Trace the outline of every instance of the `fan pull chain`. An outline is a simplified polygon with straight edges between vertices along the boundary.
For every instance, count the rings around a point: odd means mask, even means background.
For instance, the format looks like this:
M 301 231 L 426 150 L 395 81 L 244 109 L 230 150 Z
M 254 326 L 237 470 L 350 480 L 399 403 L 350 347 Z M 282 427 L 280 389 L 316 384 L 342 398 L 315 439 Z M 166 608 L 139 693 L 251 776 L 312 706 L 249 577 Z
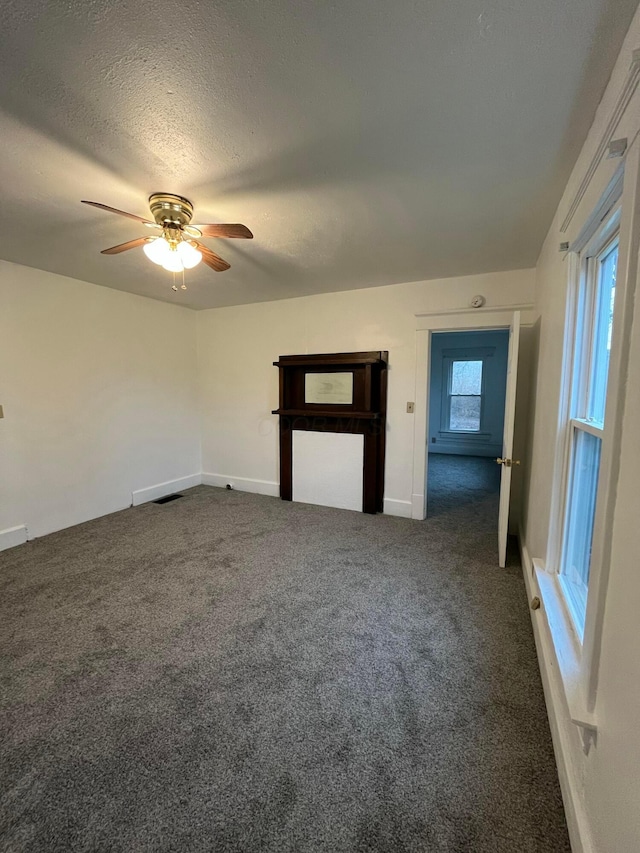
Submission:
M 182 283 L 180 287 L 181 290 L 186 291 L 187 287 L 185 283 L 185 279 L 184 268 L 182 270 Z M 172 290 L 177 293 L 178 287 L 176 284 L 176 273 L 172 272 L 173 277 L 173 281 Z

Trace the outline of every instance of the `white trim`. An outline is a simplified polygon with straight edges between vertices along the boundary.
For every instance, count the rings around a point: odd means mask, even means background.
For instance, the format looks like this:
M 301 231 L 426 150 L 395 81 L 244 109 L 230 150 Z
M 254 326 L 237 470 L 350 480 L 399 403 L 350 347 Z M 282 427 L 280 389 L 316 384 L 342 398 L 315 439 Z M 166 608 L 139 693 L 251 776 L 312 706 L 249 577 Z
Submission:
M 225 474 L 209 473 L 204 472 L 202 476 L 202 484 L 225 489 L 229 484 L 234 489 L 241 491 L 276 497 L 280 496 L 279 482 L 254 479 Z M 408 518 L 412 518 L 412 501 L 387 498 L 384 498 L 384 514 L 392 516 Z
M 580 651 L 580 701 L 586 712 L 573 715 L 588 723 L 597 713 L 597 687 L 607 585 L 611 553 L 611 533 L 615 508 L 625 388 L 627 382 L 629 343 L 634 310 L 634 295 L 639 274 L 638 253 L 640 245 L 640 142 L 637 138 L 627 153 L 622 190 L 621 208 L 618 237 L 618 271 L 604 431 L 588 428 L 580 421 L 573 423 L 569 419 L 575 404 L 573 381 L 580 288 L 584 286 L 587 260 L 612 236 L 608 233 L 585 234 L 586 240 L 581 257 L 573 254 L 567 301 L 562 387 L 559 408 L 558 431 L 546 565 L 548 572 L 558 572 L 560 568 L 562 543 L 567 507 L 566 497 L 569 474 L 571 440 L 574 427 L 584 429 L 602 439 L 602 444 L 589 585 L 584 623 L 584 636 Z M 550 629 L 551 640 L 556 640 L 556 633 Z M 574 690 L 569 682 L 566 689 L 570 693 Z
M 424 518 L 421 514 L 423 509 L 424 499 L 424 494 L 412 494 L 411 505 L 411 518 L 415 520 L 424 520 Z
M 625 396 L 629 366 L 629 354 L 636 293 L 640 271 L 638 255 L 640 247 L 640 141 L 636 138 L 626 158 L 619 232 L 618 267 L 616 286 L 616 303 L 613 320 L 613 330 L 609 369 L 604 430 L 598 487 L 599 495 L 594 529 L 600 533 L 594 535 L 592 554 L 592 571 L 589 582 L 583 651 L 587 667 L 585 673 L 587 680 L 586 689 L 588 706 L 594 708 L 596 699 L 606 594 L 611 558 L 611 545 L 620 463 L 620 453 Z M 636 51 L 633 58 L 640 63 L 640 51 Z
M 632 61 L 625 82 L 620 91 L 617 101 L 589 165 L 578 188 L 560 228 L 561 233 L 566 232 L 600 164 L 608 150 L 609 145 L 638 85 L 640 78 L 640 50 L 633 50 Z
M 512 312 L 517 310 L 522 312 L 535 310 L 534 303 L 521 303 L 512 305 L 484 306 L 480 308 L 470 308 L 444 309 L 436 311 L 417 313 L 413 316 L 420 317 L 429 317 L 468 314 L 472 313 L 476 315 L 504 311 Z
M 441 350 L 441 361 L 443 373 L 441 385 L 441 406 L 439 435 L 445 441 L 460 442 L 458 441 L 487 442 L 492 434 L 481 428 L 487 419 L 486 402 L 486 360 L 495 354 L 495 347 L 460 347 Z M 480 362 L 481 366 L 480 379 L 480 392 L 475 395 L 463 395 L 467 396 L 477 396 L 480 400 L 480 410 L 477 430 L 461 429 L 456 430 L 451 427 L 451 415 L 452 397 L 459 396 L 452 393 L 453 375 L 454 364 L 469 361 Z
M 604 431 L 603 427 L 594 422 L 590 422 L 584 419 L 578 418 L 572 418 L 570 421 L 570 427 L 571 429 L 585 432 L 601 440 L 603 439 Z
M 408 518 L 412 518 L 412 501 L 384 498 L 383 511 L 386 515 Z
M 612 178 L 595 208 L 587 219 L 580 232 L 569 247 L 568 252 L 579 254 L 584 250 L 603 221 L 610 216 L 614 208 L 619 202 L 623 192 L 625 162 L 623 161 Z M 613 226 L 613 230 L 617 230 L 617 222 Z
M 434 312 L 430 314 L 416 314 L 416 331 L 462 331 L 467 329 L 480 330 L 500 329 L 510 327 L 514 311 L 521 311 L 521 326 L 533 326 L 538 316 L 537 312 L 532 305 L 527 304 L 523 306 L 517 305 L 503 307 L 476 309 L 457 309 L 453 311 L 441 312 Z
M 196 486 L 201 484 L 202 479 L 200 474 L 194 474 L 189 476 L 158 484 L 138 490 L 132 492 L 132 506 L 137 506 L 147 502 L 153 501 L 176 492 Z
M 415 380 L 414 437 L 413 458 L 412 493 L 412 518 L 417 521 L 426 519 L 427 475 L 427 467 L 428 457 L 427 450 L 429 407 L 428 391 L 431 366 L 431 329 L 418 329 L 416 333 Z
M 569 453 L 571 434 L 569 426 L 573 369 L 573 354 L 575 349 L 576 329 L 576 322 L 578 307 L 578 277 L 580 273 L 579 258 L 577 254 L 570 253 L 568 272 L 570 286 L 568 287 L 565 308 L 565 322 L 563 338 L 565 342 L 565 354 L 563 358 L 556 438 L 555 463 L 553 470 L 550 517 L 546 559 L 546 564 L 557 570 L 560 564 L 564 523 L 565 503 L 569 473 Z
M 279 497 L 280 493 L 279 482 L 246 478 L 227 474 L 220 474 L 203 472 L 201 481 L 203 485 L 225 488 L 227 485 L 231 485 L 233 489 L 258 494 Z
M 510 328 L 513 320 L 514 311 L 521 310 L 521 325 L 532 326 L 538 315 L 530 305 L 522 307 L 515 305 L 507 308 L 491 309 L 458 309 L 448 312 L 434 312 L 430 314 L 416 314 L 415 377 L 414 397 L 415 401 L 412 490 L 412 518 L 418 520 L 426 519 L 427 475 L 428 399 L 430 364 L 431 334 L 435 331 L 453 331 L 499 329 Z
M 28 539 L 28 533 L 26 525 L 21 525 L 5 529 L 0 531 L 0 551 L 2 551 L 25 543 Z
M 597 721 L 595 715 L 587 709 L 582 678 L 581 644 L 565 602 L 565 598 L 559 587 L 559 576 L 554 572 L 546 572 L 541 561 L 534 558 L 532 562 L 533 568 L 533 576 L 537 584 L 540 598 L 543 604 L 555 659 L 560 674 L 563 690 L 571 721 L 582 728 L 597 731 Z
M 571 757 L 580 746 L 577 741 L 578 731 L 568 720 L 568 711 L 563 687 L 547 620 L 544 616 L 546 605 L 535 611 L 530 608 L 530 613 L 549 722 L 570 839 L 573 853 L 595 853 L 582 793 L 582 787 L 579 774 Z M 528 601 L 532 600 L 534 596 L 542 597 L 538 582 L 539 576 L 535 569 L 521 532 L 519 538 L 522 567 Z

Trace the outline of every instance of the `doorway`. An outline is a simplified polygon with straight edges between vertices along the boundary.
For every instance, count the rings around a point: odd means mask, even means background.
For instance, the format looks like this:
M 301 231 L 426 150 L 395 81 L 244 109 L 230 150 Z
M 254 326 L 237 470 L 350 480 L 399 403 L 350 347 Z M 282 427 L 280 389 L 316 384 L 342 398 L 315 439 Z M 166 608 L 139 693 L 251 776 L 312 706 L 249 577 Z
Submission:
M 501 463 L 498 529 L 498 565 L 505 567 L 506 556 L 513 466 L 520 462 L 513 458 L 516 398 L 521 320 L 521 311 L 524 311 L 524 325 L 531 326 L 535 318 L 535 313 L 531 304 L 508 307 L 455 310 L 416 315 L 416 385 L 413 462 L 413 489 L 411 497 L 411 518 L 424 520 L 427 516 L 427 509 L 429 440 L 428 435 L 431 339 L 434 334 L 446 331 L 509 329 L 509 344 L 504 412 L 504 427 L 501 456 L 495 460 Z
M 475 503 L 480 515 L 497 520 L 501 477 L 501 468 L 495 461 L 502 455 L 509 351 L 509 329 L 433 332 L 430 343 L 427 448 L 428 452 L 427 505 L 427 518 L 451 514 L 453 520 L 457 512 L 463 512 Z

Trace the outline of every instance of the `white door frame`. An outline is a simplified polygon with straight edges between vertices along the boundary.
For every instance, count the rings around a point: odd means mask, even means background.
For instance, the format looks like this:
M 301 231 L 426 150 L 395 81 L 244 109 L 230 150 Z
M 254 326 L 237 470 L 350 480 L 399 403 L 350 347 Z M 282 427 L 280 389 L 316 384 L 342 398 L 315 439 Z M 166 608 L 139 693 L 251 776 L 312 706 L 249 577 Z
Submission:
M 416 314 L 416 334 L 415 409 L 413 461 L 413 481 L 411 507 L 411 518 L 418 520 L 425 520 L 427 511 L 427 471 L 428 457 L 427 448 L 429 407 L 431 337 L 434 332 L 452 332 L 474 330 L 490 330 L 510 328 L 514 311 L 521 311 L 521 326 L 533 326 L 536 315 L 532 304 L 519 304 L 510 306 L 502 306 L 474 309 L 463 309 L 420 314 Z

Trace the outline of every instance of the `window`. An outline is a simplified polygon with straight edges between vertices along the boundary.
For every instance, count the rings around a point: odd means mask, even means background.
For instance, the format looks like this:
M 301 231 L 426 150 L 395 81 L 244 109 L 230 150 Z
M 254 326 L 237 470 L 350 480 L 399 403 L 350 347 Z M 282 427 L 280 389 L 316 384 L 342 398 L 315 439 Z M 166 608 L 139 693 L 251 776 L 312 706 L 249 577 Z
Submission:
M 569 461 L 560 570 L 560 583 L 579 637 L 583 636 L 588 592 L 604 425 L 615 294 L 618 242 L 617 236 L 604 238 L 608 228 L 597 235 L 581 257 L 581 277 L 578 301 L 569 424 Z
M 482 387 L 483 365 L 482 360 L 453 360 L 450 366 L 448 395 L 449 399 L 448 412 L 448 429 L 454 431 L 475 432 L 480 431 L 482 402 Z

